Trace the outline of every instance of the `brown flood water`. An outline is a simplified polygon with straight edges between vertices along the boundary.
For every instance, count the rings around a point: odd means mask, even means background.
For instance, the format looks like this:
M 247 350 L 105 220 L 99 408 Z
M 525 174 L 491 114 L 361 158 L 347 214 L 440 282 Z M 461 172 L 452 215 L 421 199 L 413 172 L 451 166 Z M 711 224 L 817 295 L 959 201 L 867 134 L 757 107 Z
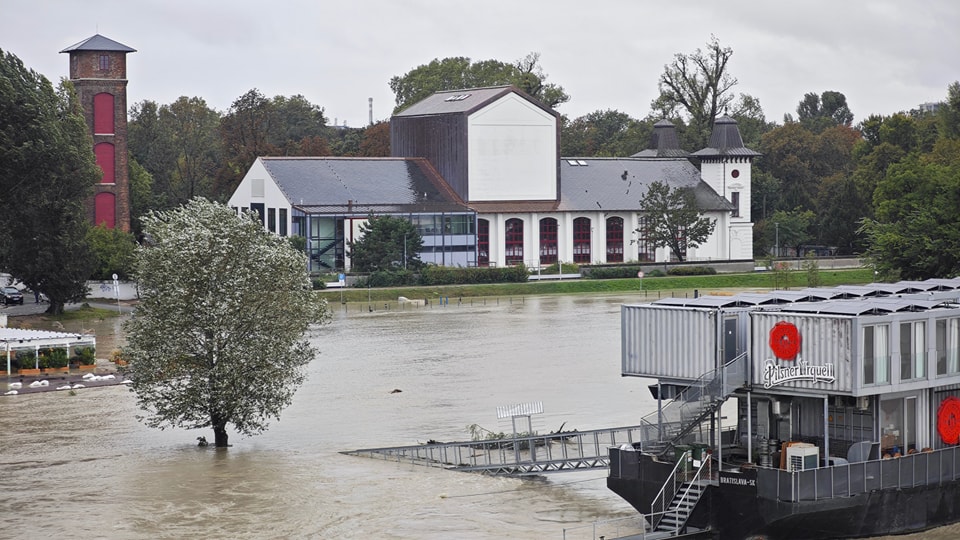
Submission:
M 469 438 L 465 426 L 475 423 L 495 431 L 510 431 L 510 421 L 496 419 L 496 406 L 542 400 L 545 412 L 532 418 L 534 430 L 587 429 L 632 424 L 655 407 L 643 379 L 619 377 L 619 305 L 634 298 L 567 296 L 358 314 L 338 312 L 333 324 L 310 332 L 320 351 L 293 403 L 265 433 L 248 439 L 233 434 L 229 450 L 196 447 L 196 437 L 210 432 L 149 429 L 138 422 L 133 396 L 121 386 L 0 398 L 0 538 L 466 538 L 561 538 L 592 539 L 591 529 L 578 526 L 635 514 L 629 506 L 605 488 L 605 470 L 563 473 L 538 481 L 490 477 L 342 455 L 343 450 Z M 101 352 L 115 346 L 108 334 L 118 332 L 119 320 L 95 322 Z M 958 538 L 960 528 L 952 527 L 900 538 Z

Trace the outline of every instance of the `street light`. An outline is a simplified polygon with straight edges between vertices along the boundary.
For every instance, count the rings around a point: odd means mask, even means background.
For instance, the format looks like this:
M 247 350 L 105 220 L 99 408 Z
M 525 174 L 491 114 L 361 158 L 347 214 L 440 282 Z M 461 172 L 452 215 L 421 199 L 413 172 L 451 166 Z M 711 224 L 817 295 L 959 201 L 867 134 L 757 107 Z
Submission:
M 775 258 L 779 258 L 779 223 L 775 223 L 776 230 L 775 253 Z

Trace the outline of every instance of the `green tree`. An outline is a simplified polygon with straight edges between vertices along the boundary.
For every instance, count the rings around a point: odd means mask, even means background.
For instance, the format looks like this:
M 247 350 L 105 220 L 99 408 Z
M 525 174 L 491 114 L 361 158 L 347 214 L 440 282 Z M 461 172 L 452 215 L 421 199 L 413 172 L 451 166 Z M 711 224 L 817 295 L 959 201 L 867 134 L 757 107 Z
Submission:
M 697 149 L 706 148 L 713 126 L 714 120 L 730 106 L 734 98 L 730 91 L 739 82 L 727 72 L 727 66 L 733 53 L 730 47 L 722 47 L 715 36 L 712 36 L 705 51 L 699 48 L 691 54 L 676 54 L 672 63 L 664 66 L 664 71 L 658 82 L 659 95 L 651 104 L 651 108 L 659 114 L 661 118 L 675 118 L 682 112 L 686 114 L 689 128 L 687 132 L 689 144 Z
M 364 272 L 385 271 L 403 268 L 416 269 L 422 264 L 419 258 L 419 253 L 422 249 L 422 237 L 411 222 L 403 218 L 385 215 L 383 216 L 370 216 L 360 229 L 361 235 L 359 239 L 350 243 L 348 252 L 353 270 Z
M 652 132 L 652 124 L 635 120 L 625 113 L 614 110 L 598 110 L 569 122 L 564 121 L 562 128 L 561 145 L 561 155 L 566 156 L 592 157 L 597 156 L 611 157 L 616 156 L 629 156 L 645 148 Z
M 809 130 L 815 133 L 819 133 L 827 128 L 840 125 L 849 127 L 853 120 L 853 114 L 847 105 L 845 95 L 835 91 L 825 91 L 819 96 L 815 93 L 806 93 L 797 108 L 798 118 L 800 123 Z
M 512 64 L 491 60 L 472 62 L 468 57 L 453 57 L 432 60 L 429 64 L 420 65 L 401 76 L 393 76 L 388 84 L 395 95 L 396 105 L 394 114 L 439 91 L 483 87 L 512 84 L 548 106 L 554 108 L 570 99 L 561 86 L 546 82 L 546 76 L 539 64 L 540 53 L 532 53 Z
M 898 164 L 891 165 L 886 176 L 879 183 L 874 197 L 876 218 L 865 220 L 862 229 L 868 241 L 867 255 L 873 259 L 877 269 L 884 277 L 921 280 L 929 278 L 953 276 L 960 272 L 960 159 L 954 157 L 952 163 L 942 163 L 912 155 Z
M 95 227 L 91 227 L 87 235 L 87 240 L 95 257 L 95 265 L 90 279 L 103 280 L 111 279 L 113 274 L 117 274 L 120 279 L 127 279 L 132 272 L 133 259 L 136 243 L 133 234 L 116 229 L 109 229 L 102 224 Z
M 654 247 L 668 247 L 679 261 L 685 261 L 688 248 L 696 248 L 703 244 L 713 232 L 717 222 L 706 217 L 702 217 L 692 190 L 688 188 L 678 188 L 672 189 L 666 184 L 655 180 L 649 187 L 640 204 L 640 211 L 647 220 L 647 230 L 636 232 L 643 233 Z
M 178 206 L 197 196 L 210 197 L 221 159 L 219 134 L 220 114 L 207 106 L 206 102 L 200 97 L 189 98 L 182 96 L 173 103 L 160 109 L 160 121 L 172 138 L 171 142 L 176 159 L 166 199 L 171 206 Z
M 90 274 L 92 261 L 86 236 L 89 226 L 83 205 L 102 173 L 95 163 L 91 140 L 81 107 L 69 83 L 63 81 L 56 91 L 46 78 L 25 66 L 15 55 L 0 50 L 0 186 L 5 204 L 0 216 L 0 269 L 10 273 L 31 289 L 44 292 L 50 300 L 47 313 L 62 314 L 65 302 L 82 299 L 86 293 L 86 280 Z
M 295 251 L 286 239 L 266 232 L 252 213 L 239 217 L 226 206 L 195 198 L 179 209 L 152 213 L 143 219 L 149 242 L 137 250 L 135 267 L 141 298 L 136 317 L 124 323 L 129 342 L 124 351 L 135 374 L 131 387 L 150 427 L 213 428 L 216 447 L 228 446 L 228 425 L 245 436 L 265 431 L 271 418 L 277 419 L 304 380 L 304 368 L 316 354 L 304 335 L 310 323 L 323 322 L 329 317 L 325 302 L 313 296 L 307 275 L 305 254 Z
M 797 256 L 802 255 L 802 246 L 813 237 L 810 232 L 811 226 L 814 222 L 816 216 L 811 210 L 794 210 L 792 211 L 778 211 L 773 214 L 763 229 L 766 235 L 770 235 L 767 239 L 768 243 L 778 248 L 780 252 L 775 251 L 775 256 L 779 258 L 784 252 L 784 247 L 791 247 Z

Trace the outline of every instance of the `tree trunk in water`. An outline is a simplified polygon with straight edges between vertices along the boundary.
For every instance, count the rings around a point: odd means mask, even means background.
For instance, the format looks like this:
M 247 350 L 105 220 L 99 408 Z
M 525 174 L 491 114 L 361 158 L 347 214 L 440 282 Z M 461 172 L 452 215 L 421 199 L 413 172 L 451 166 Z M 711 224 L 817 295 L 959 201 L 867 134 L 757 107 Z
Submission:
M 214 425 L 215 447 L 219 448 L 222 447 L 228 447 L 228 435 L 226 429 L 225 422 L 224 424 Z

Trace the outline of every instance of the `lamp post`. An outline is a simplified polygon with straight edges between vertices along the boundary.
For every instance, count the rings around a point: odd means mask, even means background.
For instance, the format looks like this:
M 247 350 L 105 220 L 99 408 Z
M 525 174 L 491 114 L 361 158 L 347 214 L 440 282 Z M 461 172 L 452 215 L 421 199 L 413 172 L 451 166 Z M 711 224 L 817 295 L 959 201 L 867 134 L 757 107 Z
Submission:
M 775 223 L 776 232 L 775 249 L 775 258 L 779 258 L 779 223 Z

